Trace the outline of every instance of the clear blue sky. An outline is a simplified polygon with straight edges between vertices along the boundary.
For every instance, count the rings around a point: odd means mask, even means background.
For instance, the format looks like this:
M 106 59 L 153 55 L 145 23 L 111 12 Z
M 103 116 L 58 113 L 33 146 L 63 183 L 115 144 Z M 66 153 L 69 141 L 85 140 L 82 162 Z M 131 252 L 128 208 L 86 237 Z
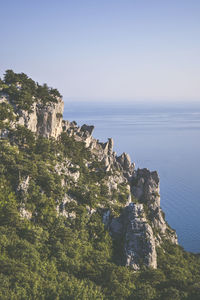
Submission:
M 36 0 L 32 1 L 24 0 L 1 0 L 0 27 L 1 38 L 0 53 L 0 77 L 8 69 L 12 69 L 16 72 L 24 72 L 40 83 L 47 82 L 50 86 L 57 87 L 65 98 L 112 99 L 139 99 L 172 100 L 176 99 L 191 100 L 200 100 L 200 0 L 79 0 Z

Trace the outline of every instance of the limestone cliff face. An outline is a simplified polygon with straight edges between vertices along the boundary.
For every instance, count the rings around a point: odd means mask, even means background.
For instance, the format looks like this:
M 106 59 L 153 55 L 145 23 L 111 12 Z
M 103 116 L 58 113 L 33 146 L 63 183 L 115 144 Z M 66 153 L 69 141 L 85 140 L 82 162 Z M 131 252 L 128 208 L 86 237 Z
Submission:
M 64 103 L 62 99 L 57 97 L 57 103 L 53 102 L 46 105 L 45 106 L 38 102 L 34 102 L 31 109 L 32 111 L 30 112 L 23 110 L 14 107 L 14 110 L 17 116 L 16 124 L 24 126 L 33 132 L 37 134 L 47 138 L 52 137 L 57 138 L 61 134 L 62 130 L 62 121 L 63 117 Z M 11 104 L 8 97 L 5 95 L 0 98 L 0 102 L 4 102 L 6 101 Z
M 159 186 L 159 178 L 157 172 L 151 172 L 146 169 L 139 169 L 134 172 L 132 180 L 130 183 L 132 193 L 135 197 L 136 203 L 131 202 L 126 206 L 124 208 L 120 216 L 116 217 L 112 216 L 110 210 L 104 211 L 103 222 L 108 229 L 113 239 L 120 240 L 123 242 L 122 253 L 124 264 L 131 267 L 135 270 L 139 270 L 142 265 L 153 268 L 157 268 L 157 260 L 156 247 L 162 246 L 162 241 L 166 239 L 175 244 L 178 244 L 176 232 L 170 228 L 166 222 L 160 205 Z M 144 205 L 146 208 L 144 211 Z
M 147 219 L 144 212 L 143 204 L 130 203 L 129 205 L 125 207 L 122 214 L 118 217 L 111 217 L 109 211 L 105 212 L 103 220 L 110 232 L 112 237 L 115 239 L 123 241 L 122 251 L 123 261 L 124 265 L 132 267 L 135 270 L 139 270 L 142 265 L 153 268 L 157 268 L 157 264 L 156 243 L 152 228 L 148 223 Z
M 68 122 L 64 121 L 65 126 L 64 129 L 69 135 L 73 135 L 76 140 L 84 141 L 86 146 L 90 149 L 92 154 L 100 161 L 104 163 L 106 171 L 112 171 L 107 184 L 110 194 L 114 191 L 119 192 L 119 184 L 125 184 L 129 193 L 126 205 L 122 209 L 122 213 L 117 217 L 113 216 L 111 211 L 104 207 L 103 222 L 113 238 L 122 241 L 123 246 L 121 250 L 123 259 L 123 264 L 131 267 L 138 271 L 142 265 L 153 268 L 157 268 L 157 260 L 156 247 L 162 246 L 162 242 L 166 239 L 173 243 L 178 244 L 176 232 L 169 227 L 164 218 L 164 214 L 160 206 L 159 181 L 159 177 L 156 171 L 151 172 L 147 169 L 135 169 L 135 164 L 131 162 L 129 155 L 124 153 L 118 157 L 113 150 L 113 140 L 109 138 L 107 143 L 101 143 L 92 137 L 93 127 L 85 125 L 79 128 L 75 122 Z M 109 202 L 115 203 L 115 199 Z
M 113 139 L 109 138 L 107 142 L 103 143 L 92 137 L 94 126 L 84 125 L 80 127 L 75 122 L 63 121 L 62 117 L 64 104 L 61 98 L 57 98 L 57 103 L 51 103 L 45 106 L 38 102 L 33 104 L 32 109 L 32 113 L 14 108 L 16 115 L 16 123 L 26 127 L 38 135 L 49 138 L 50 137 L 58 138 L 61 133 L 65 132 L 69 137 L 73 136 L 76 141 L 80 141 L 85 143 L 85 147 L 89 149 L 91 154 L 91 160 L 85 162 L 85 166 L 89 168 L 93 160 L 101 162 L 107 175 L 107 181 L 104 183 L 108 190 L 107 203 L 101 204 L 98 208 L 88 207 L 88 214 L 93 215 L 99 208 L 102 212 L 103 222 L 113 238 L 122 241 L 121 255 L 123 258 L 123 264 L 131 267 L 135 270 L 139 270 L 142 265 L 153 268 L 157 267 L 156 247 L 162 246 L 162 242 L 166 239 L 173 243 L 177 244 L 177 237 L 175 231 L 171 229 L 164 219 L 164 215 L 160 206 L 159 183 L 159 178 L 156 171 L 151 172 L 147 169 L 135 169 L 135 164 L 131 162 L 129 155 L 124 153 L 118 157 L 113 150 Z M 62 185 L 67 187 L 69 179 L 73 184 L 75 188 L 79 186 L 80 166 L 73 164 L 67 157 L 66 160 L 57 164 L 54 169 L 58 174 L 62 174 L 69 178 L 67 182 L 63 179 Z M 58 208 L 58 212 L 67 218 L 76 218 L 76 215 L 72 212 L 65 211 L 66 202 L 77 200 L 66 194 L 62 204 Z M 25 192 L 28 184 L 29 179 L 25 178 L 19 187 L 20 191 Z M 120 212 L 117 217 L 113 212 L 113 207 L 118 207 Z M 117 197 L 121 192 L 123 196 L 121 203 Z M 5 96 L 0 101 L 10 101 Z M 26 216 L 24 207 L 21 214 Z
M 37 130 L 37 134 L 46 137 L 52 137 L 56 138 L 61 134 L 62 130 L 62 119 L 64 107 L 64 102 L 59 97 L 57 103 L 51 103 L 50 105 L 43 107 L 37 107 L 37 112 L 36 110 L 37 118 L 37 126 L 36 124 Z
M 131 186 L 132 192 L 136 199 L 143 203 L 147 206 L 148 210 L 148 216 L 152 223 L 152 227 L 158 232 L 157 240 L 158 244 L 161 239 L 160 235 L 168 239 L 173 243 L 177 244 L 177 236 L 175 232 L 168 226 L 164 219 L 164 215 L 160 206 L 159 182 L 159 177 L 157 171 L 151 172 L 147 169 L 138 169 L 132 181 Z
M 157 268 L 157 257 L 155 244 L 155 240 L 151 226 L 149 225 L 145 216 L 142 204 L 138 204 L 130 203 L 128 207 L 125 208 L 124 216 L 125 238 L 124 248 L 125 252 L 126 265 L 131 266 L 136 270 L 140 268 L 141 264 L 145 264 L 145 265 L 153 268 Z

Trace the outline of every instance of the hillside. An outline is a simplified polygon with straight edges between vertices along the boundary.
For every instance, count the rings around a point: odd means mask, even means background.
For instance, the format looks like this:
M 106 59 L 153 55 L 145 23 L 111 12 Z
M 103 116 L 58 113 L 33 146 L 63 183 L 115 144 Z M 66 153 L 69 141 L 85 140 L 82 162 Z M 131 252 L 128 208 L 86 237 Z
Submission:
M 185 251 L 178 245 L 176 233 L 167 223 L 160 205 L 159 184 L 159 177 L 156 171 L 151 172 L 147 169 L 136 169 L 128 154 L 124 153 L 119 156 L 113 151 L 113 141 L 110 137 L 105 144 L 93 138 L 92 134 L 94 127 L 90 125 L 79 126 L 74 122 L 63 120 L 64 103 L 58 90 L 37 83 L 24 74 L 17 74 L 9 69 L 0 83 L 0 230 L 1 237 L 0 242 L 0 299 L 144 299 L 200 299 L 200 256 Z

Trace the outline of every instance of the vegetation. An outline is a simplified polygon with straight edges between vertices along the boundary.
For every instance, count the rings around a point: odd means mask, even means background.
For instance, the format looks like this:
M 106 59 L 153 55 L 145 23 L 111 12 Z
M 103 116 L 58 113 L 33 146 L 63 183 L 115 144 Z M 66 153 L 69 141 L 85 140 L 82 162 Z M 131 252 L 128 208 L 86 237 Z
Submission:
M 0 81 L 0 92 L 5 93 L 9 96 L 11 103 L 15 104 L 18 109 L 26 110 L 30 112 L 32 110 L 32 106 L 34 102 L 38 102 L 42 105 L 48 105 L 46 104 L 57 102 L 57 97 L 61 97 L 61 96 L 57 89 L 49 88 L 46 84 L 40 85 L 34 81 L 25 74 L 20 72 L 19 74 L 15 73 L 11 70 L 7 70 L 5 74 L 4 79 Z
M 93 158 L 89 150 L 85 148 L 84 144 L 63 133 L 58 141 L 35 136 L 31 131 L 20 125 L 13 130 L 10 126 L 15 117 L 12 106 L 2 103 L 0 107 L 0 119 L 1 129 L 6 127 L 9 131 L 9 137 L 0 140 L 0 288 L 0 299 L 71 299 L 76 300 L 85 299 L 102 299 L 167 300 L 180 299 L 191 300 L 200 299 L 200 256 L 185 252 L 181 247 L 173 245 L 166 241 L 158 250 L 158 270 L 145 269 L 135 272 L 130 268 L 120 265 L 119 251 L 120 243 L 113 242 L 110 236 L 102 223 L 102 204 L 108 204 L 108 197 L 115 198 L 119 206 L 124 205 L 127 198 L 127 190 L 123 184 L 119 185 L 119 194 L 109 196 L 109 190 L 106 184 L 109 174 L 104 170 L 103 165 Z M 11 96 L 11 91 L 15 89 L 13 101 L 21 107 L 26 105 L 23 99 L 18 94 L 16 83 L 24 84 L 34 98 L 39 85 L 35 83 L 24 74 L 15 74 L 11 71 L 7 71 L 2 86 Z M 63 204 L 69 217 L 57 212 Z M 81 173 L 77 183 L 73 179 L 73 175 L 77 170 Z M 66 194 L 72 197 L 74 201 L 62 203 Z M 28 107 L 31 107 L 33 99 L 28 97 Z M 70 168 L 64 166 L 70 161 Z M 66 173 L 66 169 L 70 169 L 70 173 Z M 60 172 L 55 171 L 60 166 Z M 87 209 L 94 210 L 92 214 Z M 63 185 L 63 180 L 68 183 Z M 71 212 L 76 217 L 70 216 Z

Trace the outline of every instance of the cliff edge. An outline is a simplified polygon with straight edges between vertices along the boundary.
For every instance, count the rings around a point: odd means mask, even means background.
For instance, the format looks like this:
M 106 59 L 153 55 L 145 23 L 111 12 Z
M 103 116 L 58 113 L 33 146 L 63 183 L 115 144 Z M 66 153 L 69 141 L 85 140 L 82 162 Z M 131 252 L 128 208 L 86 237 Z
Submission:
M 8 69 L 0 83 L 0 258 L 0 299 L 54 299 L 129 300 L 133 299 L 166 300 L 176 299 L 181 300 L 199 299 L 200 291 L 200 255 L 188 252 L 178 245 L 176 233 L 165 220 L 165 216 L 160 205 L 159 177 L 157 172 L 146 169 L 137 169 L 127 153 L 118 154 L 113 150 L 114 142 L 111 137 L 103 143 L 93 137 L 94 126 L 85 124 L 79 127 L 75 121 L 63 120 L 63 98 L 56 89 L 37 83 L 23 73 L 17 74 Z
M 119 242 L 118 253 L 118 261 L 123 265 L 129 266 L 138 271 L 143 266 L 157 268 L 157 257 L 156 248 L 161 246 L 165 239 L 177 245 L 177 235 L 166 222 L 160 205 L 159 182 L 159 177 L 156 171 L 151 172 L 147 169 L 136 169 L 128 154 L 124 153 L 119 156 L 113 151 L 113 139 L 109 138 L 107 142 L 100 142 L 91 136 L 95 126 L 84 125 L 80 127 L 74 122 L 63 120 L 64 103 L 61 96 L 56 91 L 34 83 L 24 76 L 20 75 L 13 79 L 13 74 L 8 72 L 7 76 L 1 88 L 0 104 L 4 106 L 5 114 L 1 119 L 1 139 L 12 139 L 11 133 L 17 131 L 20 126 L 24 127 L 32 132 L 36 137 L 53 138 L 59 141 L 65 138 L 72 138 L 71 142 L 84 144 L 84 148 L 90 153 L 90 157 L 84 160 L 84 168 L 96 176 L 102 171 L 106 179 L 101 178 L 101 184 L 97 179 L 96 188 L 104 188 L 104 192 L 94 192 L 88 201 L 86 207 L 90 216 L 98 211 L 102 213 L 102 221 L 109 232 L 113 240 Z M 85 185 L 86 191 L 81 190 L 78 197 L 77 191 L 80 187 L 81 177 L 81 165 L 66 156 L 62 161 L 58 160 L 54 167 L 55 172 L 62 177 L 63 198 L 57 208 L 57 213 L 72 219 L 76 218 L 75 210 L 68 211 L 69 203 L 79 205 L 81 195 L 92 192 L 90 186 Z M 32 173 L 18 179 L 17 192 L 24 196 L 31 182 Z M 31 219 L 33 213 L 26 211 L 26 201 L 20 208 L 22 217 Z M 33 96 L 29 96 L 29 85 L 33 92 Z M 13 115 L 9 121 L 9 113 Z

